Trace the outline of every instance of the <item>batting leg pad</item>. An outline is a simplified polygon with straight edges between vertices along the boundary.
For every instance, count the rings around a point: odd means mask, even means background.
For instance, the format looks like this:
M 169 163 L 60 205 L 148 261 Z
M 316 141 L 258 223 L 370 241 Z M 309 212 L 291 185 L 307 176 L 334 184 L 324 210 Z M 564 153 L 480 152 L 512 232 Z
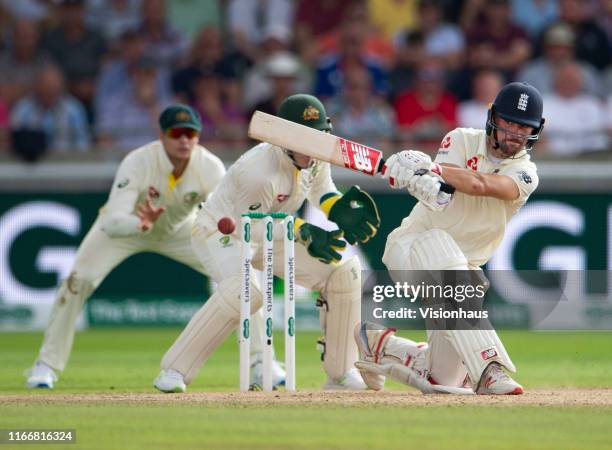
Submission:
M 212 354 L 237 327 L 239 323 L 241 281 L 240 276 L 234 276 L 220 282 L 216 291 L 192 318 L 178 338 L 164 356 L 161 363 L 161 369 L 174 369 L 183 375 L 185 383 L 189 384 L 195 377 L 202 366 Z M 251 288 L 251 312 L 258 310 L 262 303 L 262 296 L 259 287 L 253 284 Z
M 452 237 L 445 231 L 438 229 L 433 229 L 418 233 L 407 231 L 400 227 L 389 235 L 383 257 L 383 261 L 389 270 L 396 271 L 421 270 L 468 270 L 468 263 L 466 257 Z
M 59 287 L 56 299 L 52 309 L 49 324 L 46 330 L 43 343 L 39 355 L 39 360 L 56 370 L 63 371 L 67 363 L 73 344 L 76 320 L 85 302 L 96 288 L 90 280 L 80 278 L 74 271 Z
M 353 330 L 360 321 L 361 313 L 360 307 L 361 299 L 361 268 L 359 259 L 355 256 L 334 270 L 328 278 L 324 292 L 320 310 L 322 328 L 325 338 L 323 358 L 323 367 L 326 373 L 333 379 L 337 379 L 343 377 L 349 369 L 353 368 L 354 364 L 358 359 L 358 349 L 353 337 Z
M 435 338 L 441 338 L 445 339 L 452 345 L 461 361 L 463 362 L 473 384 L 477 384 L 487 366 L 492 362 L 497 362 L 502 365 L 511 372 L 516 372 L 516 369 L 495 330 L 451 330 L 439 331 L 435 330 L 430 332 L 430 345 L 433 345 L 432 340 L 432 335 L 441 334 Z

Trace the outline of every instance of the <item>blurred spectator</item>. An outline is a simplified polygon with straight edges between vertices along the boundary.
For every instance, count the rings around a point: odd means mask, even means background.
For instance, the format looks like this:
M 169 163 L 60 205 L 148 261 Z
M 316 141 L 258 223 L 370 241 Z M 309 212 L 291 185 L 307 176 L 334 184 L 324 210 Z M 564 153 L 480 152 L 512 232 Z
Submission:
M 234 45 L 247 55 L 254 59 L 257 53 L 256 48 L 273 28 L 281 29 L 284 34 L 290 35 L 293 17 L 293 2 L 289 0 L 228 0 L 227 15 L 228 26 L 233 38 Z
M 49 16 L 50 8 L 55 2 L 51 0 L 0 0 L 0 7 L 8 12 L 11 17 L 15 20 L 24 20 L 37 22 L 43 20 Z
M 448 68 L 455 68 L 461 63 L 465 48 L 465 39 L 462 32 L 457 26 L 444 22 L 442 5 L 440 0 L 418 0 L 418 18 L 417 23 L 418 30 L 422 32 L 424 40 L 425 51 L 427 55 L 439 57 Z
M 221 9 L 218 1 L 202 0 L 171 0 L 169 3 L 169 14 L 170 22 L 176 27 L 180 29 L 189 40 L 193 40 L 202 28 L 209 25 L 217 26 L 221 26 Z
M 435 59 L 429 58 L 423 61 L 417 72 L 414 88 L 399 96 L 395 102 L 394 107 L 396 115 L 396 119 L 403 137 L 422 142 L 426 145 L 430 143 L 437 143 L 444 134 L 457 126 L 457 101 L 445 87 L 445 73 L 442 64 Z
M 363 28 L 359 22 L 348 19 L 341 24 L 337 51 L 320 59 L 316 71 L 314 92 L 316 96 L 329 98 L 337 94 L 342 90 L 344 82 L 344 73 L 356 67 L 362 67 L 369 71 L 372 81 L 372 89 L 378 95 L 385 96 L 389 92 L 388 75 L 378 60 L 366 54 L 364 43 L 367 31 Z
M 532 50 L 530 41 L 524 30 L 512 22 L 509 0 L 491 0 L 482 3 L 476 17 L 480 17 L 477 21 L 472 23 L 466 30 L 472 59 L 480 60 L 477 65 L 490 66 L 503 71 L 508 75 L 512 76 L 516 71 L 520 69 L 530 56 Z M 464 17 L 464 22 L 469 23 Z M 468 5 L 473 2 L 468 1 Z
M 392 103 L 399 95 L 413 86 L 416 69 L 425 56 L 425 50 L 423 33 L 419 31 L 412 31 L 404 34 L 401 41 L 396 50 L 396 55 L 395 64 L 391 70 L 389 76 L 390 90 L 389 97 Z
M 212 70 L 202 71 L 194 81 L 193 86 L 194 99 L 192 104 L 201 116 L 203 127 L 200 137 L 201 141 L 223 144 L 241 142 L 246 138 L 244 132 L 246 120 L 235 97 L 229 99 L 224 89 L 223 80 Z
M 608 148 L 609 150 L 611 145 L 612 147 L 612 91 L 608 91 L 610 92 L 607 99 L 605 117 L 607 118 L 606 125 L 608 136 Z
M 133 73 L 138 70 L 138 65 L 143 58 L 146 44 L 143 37 L 136 31 L 125 31 L 121 37 L 119 43 L 119 55 L 115 58 L 111 60 L 104 66 L 98 79 L 95 104 L 96 109 L 99 113 L 102 101 L 115 95 L 122 95 L 129 96 L 131 90 L 135 90 Z M 161 68 L 156 71 L 157 75 L 157 90 L 162 98 L 170 97 L 169 76 L 167 70 Z
M 8 137 L 9 122 L 9 118 L 10 118 L 8 105 L 3 99 L 0 94 L 0 152 L 7 147 Z
M 612 45 L 612 0 L 600 0 L 600 8 L 597 12 L 596 19 L 598 24 L 606 33 L 608 37 L 608 42 L 611 47 Z
M 305 33 L 309 40 L 313 40 L 322 35 L 332 31 L 342 21 L 350 7 L 354 4 L 356 0 L 297 0 L 294 23 L 298 33 Z
M 346 79 L 342 95 L 334 98 L 328 103 L 328 113 L 332 120 L 335 132 L 342 136 L 374 147 L 383 148 L 388 145 L 393 133 L 394 123 L 393 111 L 383 100 L 372 96 L 371 91 L 371 81 L 369 73 L 364 68 L 354 68 L 346 73 Z
M 244 69 L 246 62 L 242 60 L 240 55 L 235 53 L 227 55 L 224 54 L 223 43 L 219 28 L 213 25 L 210 25 L 201 30 L 196 39 L 193 43 L 187 64 L 172 74 L 172 89 L 182 102 L 187 103 L 192 102 L 194 97 L 192 85 L 202 72 L 209 72 L 214 71 L 225 79 L 239 77 Z
M 533 39 L 538 38 L 542 30 L 558 19 L 558 0 L 511 0 L 512 6 L 512 14 L 514 22 L 526 30 Z
M 364 0 L 360 0 L 354 2 L 346 11 L 340 26 L 327 33 L 320 36 L 317 41 L 318 50 L 320 55 L 330 54 L 338 51 L 342 37 L 342 29 L 344 25 L 349 24 L 353 27 L 361 30 L 362 38 L 362 50 L 364 54 L 377 60 L 379 64 L 388 69 L 392 65 L 394 57 L 394 48 L 390 39 L 388 39 L 371 23 L 368 9 Z
M 474 77 L 472 85 L 472 100 L 465 101 L 460 103 L 458 109 L 458 126 L 463 127 L 481 129 L 485 128 L 486 119 L 489 107 L 504 84 L 504 79 L 496 70 L 483 70 Z
M 558 67 L 570 61 L 575 61 L 575 35 L 572 29 L 569 25 L 562 23 L 557 23 L 545 32 L 544 40 L 543 55 L 539 58 L 530 62 L 517 74 L 516 79 L 520 81 L 528 82 L 539 90 L 543 94 L 553 92 L 554 77 Z M 582 61 L 579 65 L 581 69 L 583 82 L 583 87 L 586 92 L 592 95 L 601 95 L 602 91 L 601 81 L 598 72 L 594 67 Z
M 408 29 L 412 29 L 418 21 L 416 18 L 417 0 L 368 0 L 367 3 L 370 20 L 373 26 L 389 40 L 392 41 L 396 39 L 399 32 Z
M 164 92 L 159 90 L 157 63 L 148 57 L 142 57 L 129 72 L 131 89 L 117 91 L 107 97 L 101 98 L 98 104 L 99 109 L 97 127 L 99 140 L 102 145 L 123 150 L 133 149 L 153 140 L 157 139 L 159 133 L 158 118 L 162 110 L 171 102 L 170 98 L 164 96 Z
M 291 75 L 295 77 L 295 86 L 298 92 L 308 92 L 312 85 L 312 77 L 311 70 L 300 62 L 295 55 L 290 53 L 290 43 L 287 35 L 283 36 L 276 33 L 274 29 L 271 29 L 269 34 L 264 41 L 262 47 L 262 57 L 257 61 L 255 65 L 248 70 L 244 78 L 244 97 L 242 103 L 247 110 L 271 95 L 271 90 L 269 72 L 271 65 L 281 65 L 278 70 L 285 73 L 288 69 L 282 69 L 282 66 L 293 65 L 297 65 L 294 74 Z M 296 61 L 289 63 L 289 58 Z
M 154 60 L 158 66 L 162 66 L 170 70 L 181 63 L 189 47 L 189 42 L 184 36 L 181 31 L 173 27 L 168 20 L 167 4 L 166 0 L 142 0 L 141 13 L 141 24 L 139 30 L 143 35 L 147 44 L 146 51 L 146 55 Z
M 559 0 L 559 20 L 568 24 L 572 27 L 576 36 L 576 57 L 581 60 L 588 62 L 601 71 L 612 61 L 612 50 L 606 32 L 594 21 L 595 8 L 586 0 Z
M 605 133 L 605 111 L 599 99 L 594 96 L 584 93 L 582 87 L 582 74 L 580 66 L 574 62 L 567 62 L 557 69 L 554 83 L 555 91 L 551 94 L 543 96 L 544 104 L 545 130 L 545 139 L 547 152 L 556 155 L 576 155 L 586 151 L 603 150 L 607 148 Z
M 607 94 L 612 93 L 612 65 L 610 65 L 604 73 L 603 78 L 603 92 Z
M 294 22 L 296 42 L 299 50 L 306 51 L 313 48 L 313 43 L 315 43 L 319 37 L 334 30 L 346 15 L 348 10 L 354 2 L 354 0 L 298 0 L 296 6 Z
M 11 115 L 11 130 L 41 130 L 45 133 L 49 149 L 56 151 L 63 151 L 72 150 L 85 151 L 89 149 L 91 143 L 87 121 L 86 113 L 82 104 L 75 98 L 67 94 L 64 87 L 64 79 L 60 70 L 55 66 L 47 65 L 36 75 L 34 93 L 20 100 L 13 109 Z
M 10 37 L 9 47 L 4 52 L 0 53 L 0 94 L 10 106 L 30 91 L 33 85 L 33 80 L 42 67 L 49 62 L 49 58 L 40 47 L 40 38 L 36 23 L 24 20 L 18 20 L 14 25 Z
M 135 29 L 140 24 L 140 8 L 141 0 L 88 0 L 87 5 L 87 22 L 94 28 L 101 32 L 108 43 L 115 43 L 126 31 Z
M 43 41 L 45 48 L 62 70 L 66 78 L 69 91 L 82 102 L 87 109 L 92 121 L 91 113 L 92 105 L 95 92 L 95 81 L 102 63 L 102 58 L 106 50 L 104 39 L 99 33 L 87 27 L 85 21 L 85 15 L 84 0 L 63 0 L 59 8 L 59 26 L 53 29 L 45 36 Z
M 300 92 L 307 92 L 308 84 L 307 72 L 295 55 L 288 52 L 276 52 L 264 61 L 257 64 L 247 76 L 245 83 L 244 103 L 245 108 L 259 110 L 271 114 L 276 114 L 281 101 L 289 95 Z M 251 102 L 246 103 L 247 99 Z

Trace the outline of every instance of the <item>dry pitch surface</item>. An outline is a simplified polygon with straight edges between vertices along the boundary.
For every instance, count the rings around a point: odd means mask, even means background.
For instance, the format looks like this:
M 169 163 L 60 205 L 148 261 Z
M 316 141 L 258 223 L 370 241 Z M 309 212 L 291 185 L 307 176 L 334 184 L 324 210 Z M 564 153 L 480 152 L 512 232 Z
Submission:
M 0 404 L 13 404 L 27 402 L 31 404 L 62 404 L 98 402 L 105 403 L 177 403 L 246 406 L 273 406 L 279 404 L 309 404 L 315 406 L 328 405 L 364 405 L 395 406 L 446 405 L 545 406 L 612 406 L 612 388 L 594 389 L 569 389 L 535 389 L 518 396 L 441 395 L 424 395 L 412 390 L 400 391 L 362 392 L 301 391 L 290 393 L 281 391 L 272 393 L 256 392 L 243 393 L 233 392 L 170 394 L 129 393 L 103 394 L 52 394 L 36 392 L 29 394 L 10 394 L 0 395 Z

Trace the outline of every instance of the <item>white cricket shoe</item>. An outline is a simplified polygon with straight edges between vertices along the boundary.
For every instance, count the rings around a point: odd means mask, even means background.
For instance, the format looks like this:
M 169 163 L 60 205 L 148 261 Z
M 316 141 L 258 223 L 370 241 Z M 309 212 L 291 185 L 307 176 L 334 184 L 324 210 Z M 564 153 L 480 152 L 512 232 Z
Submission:
M 176 371 L 172 369 L 168 369 L 166 370 L 162 370 L 154 382 L 154 387 L 161 391 L 165 393 L 184 393 L 186 390 L 186 385 L 184 381 L 183 375 Z
M 263 354 L 258 354 L 253 357 L 250 368 L 250 390 L 261 390 L 263 386 Z M 277 360 L 273 359 L 272 362 L 272 382 L 273 388 L 285 385 L 286 375 L 284 368 Z
M 53 389 L 55 383 L 58 379 L 58 377 L 52 368 L 41 361 L 37 361 L 32 368 L 26 371 L 27 380 L 26 383 L 29 388 L 44 388 Z
M 511 378 L 504 370 L 500 364 L 496 362 L 492 362 L 485 370 L 482 375 L 476 391 L 477 394 L 486 395 L 518 395 L 523 393 L 523 387 Z
M 358 370 L 355 368 L 351 368 L 345 373 L 343 377 L 337 379 L 333 379 L 329 377 L 326 383 L 323 387 L 324 390 L 365 390 L 369 387 L 364 381 Z

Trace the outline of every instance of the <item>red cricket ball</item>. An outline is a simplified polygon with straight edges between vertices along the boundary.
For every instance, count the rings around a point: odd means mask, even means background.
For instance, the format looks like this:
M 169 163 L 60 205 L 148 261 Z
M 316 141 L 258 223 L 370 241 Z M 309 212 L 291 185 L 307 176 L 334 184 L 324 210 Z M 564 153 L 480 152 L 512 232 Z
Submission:
M 228 235 L 234 232 L 236 225 L 235 221 L 230 217 L 222 217 L 218 222 L 218 230 L 223 234 Z

